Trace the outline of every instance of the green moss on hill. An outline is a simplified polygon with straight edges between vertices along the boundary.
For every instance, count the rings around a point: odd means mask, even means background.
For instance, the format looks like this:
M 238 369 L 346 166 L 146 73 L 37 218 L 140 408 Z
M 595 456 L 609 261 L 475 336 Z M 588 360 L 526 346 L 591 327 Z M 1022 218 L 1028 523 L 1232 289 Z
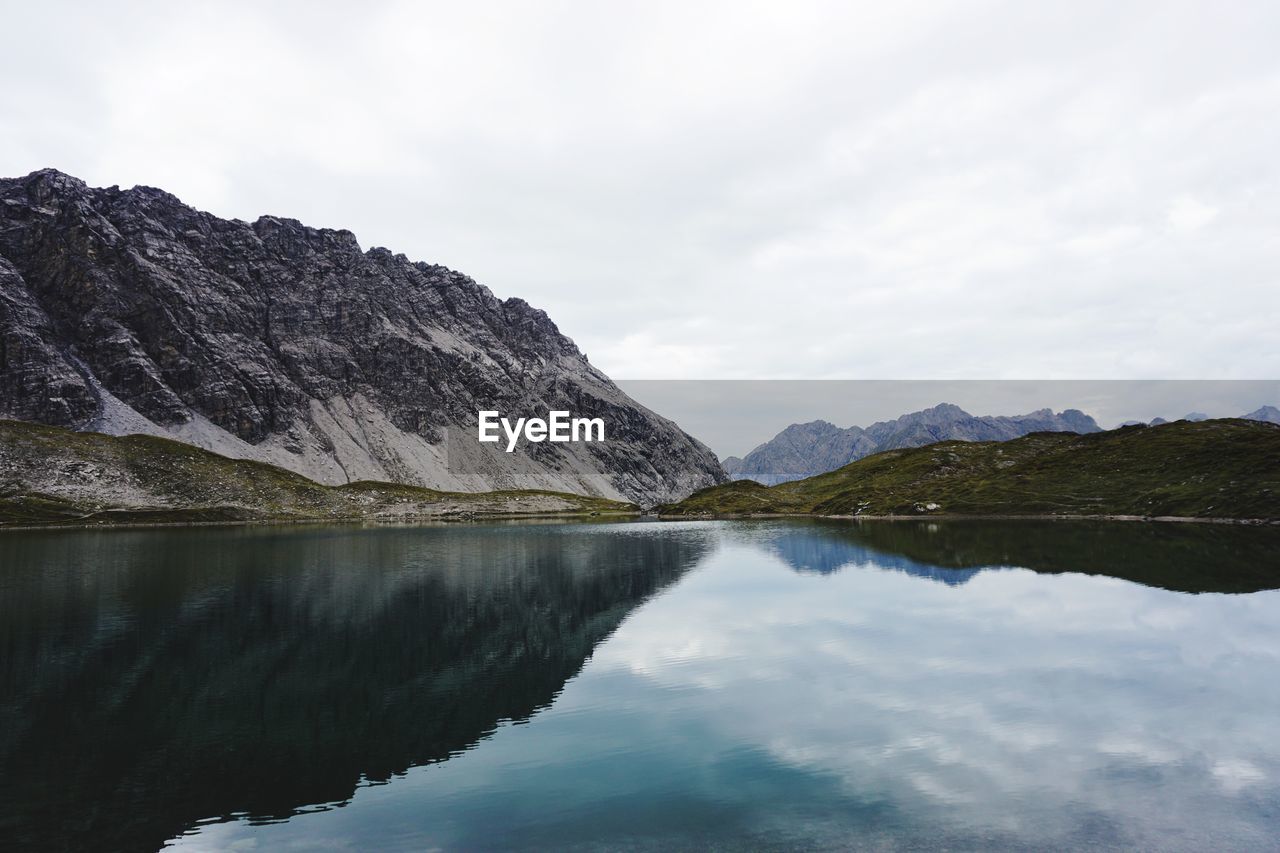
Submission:
M 699 491 L 686 500 L 658 509 L 665 516 L 760 514 L 764 513 L 877 516 L 924 515 L 1056 515 L 1280 519 L 1280 425 L 1236 419 L 1222 419 L 1195 423 L 1182 421 L 1154 427 L 1130 427 L 1093 434 L 1037 433 L 1006 442 L 942 442 L 924 447 L 883 452 L 823 475 L 770 487 L 743 480 Z

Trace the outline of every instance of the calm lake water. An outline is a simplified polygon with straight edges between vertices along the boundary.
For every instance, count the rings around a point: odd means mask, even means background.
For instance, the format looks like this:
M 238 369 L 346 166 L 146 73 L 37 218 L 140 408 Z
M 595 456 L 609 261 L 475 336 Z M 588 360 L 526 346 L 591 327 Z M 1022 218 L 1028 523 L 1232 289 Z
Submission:
M 268 528 L 10 533 L 0 535 L 0 849 L 346 849 L 1015 848 L 1276 849 L 1280 826 L 1280 529 L 1122 523 L 748 521 L 379 528 Z

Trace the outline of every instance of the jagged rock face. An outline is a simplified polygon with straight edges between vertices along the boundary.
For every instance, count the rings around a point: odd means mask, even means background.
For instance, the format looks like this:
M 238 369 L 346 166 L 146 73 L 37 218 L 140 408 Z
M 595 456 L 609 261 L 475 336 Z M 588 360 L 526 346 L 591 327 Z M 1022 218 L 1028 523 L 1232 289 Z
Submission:
M 835 470 L 849 463 L 881 451 L 922 446 L 945 440 L 1003 441 L 1042 431 L 1087 433 L 1101 430 L 1093 418 L 1073 408 L 1059 413 L 1044 409 L 1018 416 L 973 416 L 957 406 L 946 403 L 864 428 L 856 426 L 843 429 L 825 421 L 791 425 L 741 459 L 726 460 L 725 468 L 734 479 L 751 479 L 769 485 L 796 480 Z
M 378 478 L 443 489 L 548 488 L 651 503 L 672 500 L 725 478 L 711 450 L 627 397 L 583 356 L 543 312 L 518 299 L 501 300 L 465 275 L 376 248 L 363 252 L 351 232 L 308 228 L 293 220 L 263 217 L 252 224 L 223 220 L 184 205 L 169 193 L 147 187 L 96 189 L 54 170 L 0 183 L 0 415 L 110 433 L 147 432 L 178 438 L 232 456 L 268 461 L 329 483 Z M 495 409 L 513 417 L 561 409 L 606 420 L 608 441 L 596 444 L 539 444 L 514 455 L 474 441 L 478 409 Z
M 98 407 L 97 397 L 85 379 L 56 344 L 57 337 L 48 316 L 27 290 L 20 275 L 8 261 L 0 256 L 0 409 L 15 418 L 59 425 L 83 423 L 94 415 Z

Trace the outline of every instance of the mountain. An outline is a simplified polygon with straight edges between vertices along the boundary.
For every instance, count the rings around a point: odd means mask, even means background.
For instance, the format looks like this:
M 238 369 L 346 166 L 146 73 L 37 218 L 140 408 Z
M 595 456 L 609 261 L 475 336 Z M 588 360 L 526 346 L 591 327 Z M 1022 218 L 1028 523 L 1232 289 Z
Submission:
M 184 443 L 148 435 L 117 437 L 0 419 L 0 527 L 16 525 L 347 519 L 389 520 L 582 514 L 598 515 L 636 512 L 638 507 L 601 498 L 535 490 L 515 490 L 478 493 L 442 492 L 409 485 L 366 481 L 335 486 L 322 485 L 297 473 L 264 463 L 229 458 Z
M 1280 410 L 1273 406 L 1266 405 L 1250 413 L 1239 415 L 1242 419 L 1268 422 L 1273 423 L 1280 423 Z M 1196 422 L 1208 420 L 1210 416 L 1199 412 L 1190 412 L 1178 420 Z M 1155 426 L 1170 423 L 1170 421 L 1162 417 L 1156 417 L 1144 425 Z M 1140 421 L 1127 421 L 1120 425 L 1125 426 L 1145 423 Z
M 823 420 L 792 425 L 739 460 L 732 457 L 723 464 L 726 472 L 732 479 L 750 479 L 768 485 L 797 480 L 834 470 L 848 463 L 884 450 L 922 446 L 944 440 L 1003 441 L 1040 431 L 1088 433 L 1100 430 L 1093 418 L 1073 408 L 1056 414 L 1048 408 L 1018 416 L 973 416 L 954 404 L 943 404 L 863 428 L 856 426 L 843 429 Z
M 1242 416 L 1246 419 L 1271 423 L 1280 424 L 1280 409 L 1270 405 L 1265 405 L 1254 411 Z
M 565 337 L 545 313 L 516 298 L 502 300 L 462 273 L 376 248 L 363 251 L 350 231 L 309 228 L 291 219 L 264 216 L 252 223 L 222 219 L 188 207 L 166 192 L 148 187 L 96 189 L 53 169 L 0 181 L 0 416 L 110 434 L 145 433 L 182 440 L 225 455 L 275 464 L 327 484 L 378 479 L 459 492 L 515 488 L 551 489 L 646 503 L 675 499 L 725 478 L 712 451 L 624 394 Z M 513 418 L 561 410 L 605 420 L 607 442 L 535 445 L 515 454 L 476 440 L 477 411 L 491 408 Z
M 1178 419 L 1183 421 L 1196 422 L 1203 421 L 1208 419 L 1208 415 L 1198 412 L 1191 412 Z M 1157 426 L 1171 422 L 1163 417 L 1156 417 L 1147 424 L 1153 426 Z
M 884 451 L 823 475 L 768 487 L 747 479 L 700 491 L 680 503 L 659 508 L 660 514 L 671 516 L 774 513 L 852 516 L 944 515 L 1130 516 L 1280 520 L 1280 425 L 1240 419 L 1198 421 L 1181 421 L 1156 427 L 1137 426 L 1086 434 L 1039 432 L 1004 442 L 946 441 L 923 447 Z
M 768 442 L 754 449 L 734 466 L 724 465 L 727 474 L 735 479 L 752 479 L 770 484 L 798 479 L 835 467 L 874 452 L 878 444 L 859 427 L 842 429 L 826 421 L 819 420 L 808 423 L 789 426 Z

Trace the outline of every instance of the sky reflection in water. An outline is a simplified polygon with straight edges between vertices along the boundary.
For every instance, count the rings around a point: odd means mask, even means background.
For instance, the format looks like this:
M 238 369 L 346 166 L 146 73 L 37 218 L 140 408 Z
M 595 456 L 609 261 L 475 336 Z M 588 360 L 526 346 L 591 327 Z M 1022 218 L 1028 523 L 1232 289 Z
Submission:
M 442 632 L 428 637 L 443 672 L 464 672 L 457 683 L 482 699 L 463 704 L 436 678 L 434 699 L 370 732 L 385 753 L 409 752 L 414 729 L 441 715 L 477 718 L 443 761 L 392 773 L 389 785 L 362 785 L 343 807 L 270 823 L 271 814 L 205 825 L 175 842 L 181 847 L 496 847 L 849 846 L 1254 848 L 1269 846 L 1280 832 L 1280 591 L 1265 589 L 1274 533 L 1112 525 L 865 526 L 813 522 L 700 522 L 374 533 L 378 548 L 352 554 L 389 563 L 362 573 L 383 595 L 333 593 L 334 577 L 309 564 L 286 576 L 292 595 L 331 610 L 327 622 L 401 619 L 390 579 L 417 596 L 447 562 L 464 614 L 490 609 L 495 624 L 519 629 L 477 658 Z M 579 608 L 581 626 L 551 632 L 528 599 L 550 583 L 563 588 L 544 605 Z M 498 706 L 518 673 L 552 668 L 526 711 Z M 1220 568 L 1209 587 L 1258 591 L 1188 593 L 1187 569 Z M 503 596 L 470 575 L 467 566 L 505 578 Z M 405 562 L 414 535 L 433 537 L 433 550 Z M 483 662 L 515 651 L 524 663 L 494 672 Z M 538 563 L 537 584 L 511 581 Z M 286 536 L 275 543 L 285 555 L 303 546 Z M 427 688 L 401 681 L 378 695 Z M 608 583 L 583 592 L 602 572 Z

